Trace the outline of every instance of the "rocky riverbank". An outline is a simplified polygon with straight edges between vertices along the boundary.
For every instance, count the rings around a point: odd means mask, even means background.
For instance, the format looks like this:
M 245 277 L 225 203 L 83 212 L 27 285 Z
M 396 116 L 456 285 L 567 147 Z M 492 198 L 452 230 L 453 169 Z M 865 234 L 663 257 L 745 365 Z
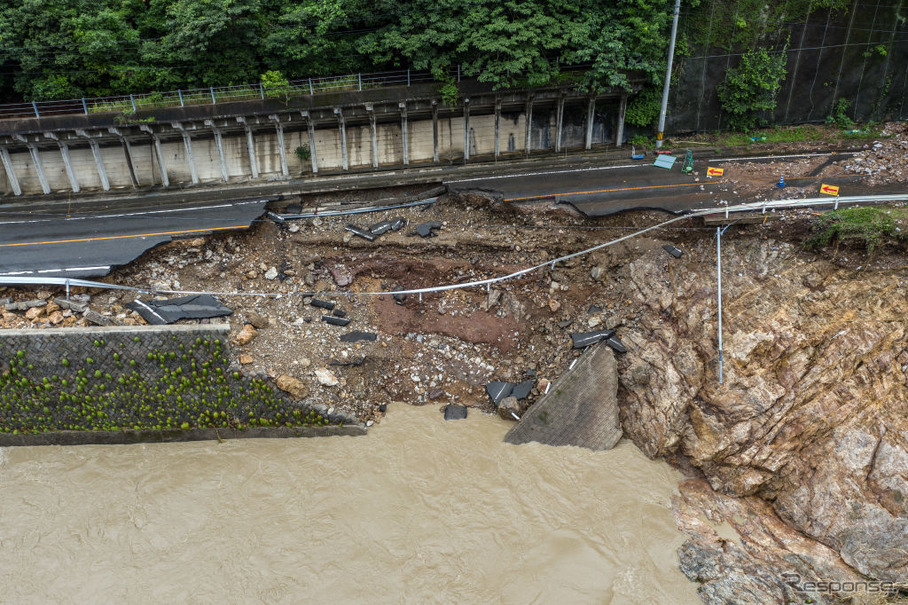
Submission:
M 707 483 L 686 486 L 676 504 L 680 521 L 693 538 L 682 552 L 682 566 L 690 578 L 703 583 L 707 602 L 775 602 L 796 597 L 779 572 L 799 573 L 805 580 L 855 581 L 863 578 L 903 583 L 908 575 L 908 374 L 908 287 L 904 268 L 886 269 L 901 255 L 869 261 L 862 251 L 849 250 L 830 256 L 804 253 L 796 242 L 749 236 L 733 230 L 724 239 L 724 383 L 718 381 L 714 247 L 705 239 L 684 262 L 672 262 L 654 249 L 618 269 L 627 279 L 623 294 L 646 311 L 622 336 L 636 354 L 621 358 L 622 422 L 625 433 L 651 457 L 666 457 L 697 470 Z M 705 510 L 734 527 L 741 540 L 726 542 L 706 539 L 695 514 Z M 808 594 L 816 602 L 850 596 L 844 591 Z M 758 573 L 752 568 L 763 565 L 770 570 Z

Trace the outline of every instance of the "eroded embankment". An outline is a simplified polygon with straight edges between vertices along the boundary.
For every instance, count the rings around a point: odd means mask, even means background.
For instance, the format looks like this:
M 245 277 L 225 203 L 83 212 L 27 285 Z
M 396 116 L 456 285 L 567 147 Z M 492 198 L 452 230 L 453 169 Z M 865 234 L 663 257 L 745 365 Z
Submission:
M 650 456 L 672 457 L 696 468 L 714 490 L 746 499 L 732 503 L 697 482 L 685 486 L 676 504 L 683 524 L 696 538 L 682 553 L 682 566 L 717 598 L 739 599 L 749 592 L 774 600 L 799 596 L 788 591 L 780 572 L 791 571 L 807 579 L 855 580 L 864 577 L 899 582 L 908 574 L 908 479 L 908 390 L 905 383 L 908 366 L 908 289 L 904 268 L 880 270 L 845 261 L 846 267 L 800 250 L 796 243 L 735 235 L 724 238 L 724 383 L 718 383 L 714 250 L 694 250 L 686 262 L 672 263 L 653 250 L 619 269 L 626 281 L 623 293 L 645 309 L 640 320 L 622 334 L 635 353 L 621 359 L 622 422 L 625 433 Z M 696 511 L 709 510 L 732 525 L 744 541 L 725 541 L 695 523 Z M 838 256 L 856 256 L 866 266 L 866 254 L 852 250 Z M 777 514 L 790 528 L 769 518 Z M 792 529 L 822 544 L 806 541 Z
M 298 391 L 369 422 L 381 420 L 382 405 L 394 400 L 419 404 L 456 402 L 491 410 L 483 385 L 492 380 L 536 381 L 524 408 L 580 353 L 571 349 L 570 332 L 613 327 L 630 350 L 619 359 L 623 430 L 648 456 L 665 456 L 707 482 L 684 484 L 677 502 L 677 517 L 692 538 L 682 551 L 682 568 L 702 584 L 704 598 L 765 602 L 796 597 L 781 574 L 793 570 L 810 579 L 867 577 L 896 580 L 906 575 L 908 423 L 905 278 L 901 248 L 885 248 L 872 259 L 861 249 L 816 254 L 801 247 L 816 218 L 803 211 L 760 225 L 734 225 L 724 237 L 725 383 L 717 383 L 715 230 L 692 220 L 489 288 L 445 291 L 420 297 L 366 296 L 364 292 L 426 287 L 500 275 L 606 241 L 664 219 L 659 213 L 634 213 L 594 221 L 541 207 L 502 211 L 481 197 L 463 196 L 427 208 L 375 214 L 364 225 L 401 215 L 411 224 L 369 243 L 344 231 L 348 218 L 318 218 L 281 228 L 265 222 L 248 234 L 223 236 L 165 247 L 111 277 L 117 282 L 230 293 L 262 292 L 275 296 L 221 296 L 236 311 L 230 320 L 245 375 L 295 378 Z M 323 322 L 306 291 L 334 300 L 351 324 L 343 328 Z M 123 311 L 128 294 L 95 294 L 89 304 L 116 319 L 140 322 Z M 437 237 L 422 238 L 412 233 L 417 222 L 440 221 Z M 53 323 L 16 312 L 3 314 L 6 325 Z M 345 341 L 353 330 L 370 333 L 375 340 Z M 661 249 L 669 242 L 685 252 L 678 260 Z M 703 515 L 734 531 L 716 533 Z M 34 297 L 34 293 L 13 292 L 13 298 Z

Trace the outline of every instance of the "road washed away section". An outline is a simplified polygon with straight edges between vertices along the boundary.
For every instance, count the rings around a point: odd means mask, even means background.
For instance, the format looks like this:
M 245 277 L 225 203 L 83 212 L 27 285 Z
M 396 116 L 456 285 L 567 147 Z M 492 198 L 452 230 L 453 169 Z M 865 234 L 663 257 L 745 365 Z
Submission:
M 264 213 L 266 204 L 278 197 L 233 201 L 182 208 L 70 216 L 33 214 L 4 215 L 0 223 L 0 276 L 40 276 L 74 278 L 99 277 L 106 275 L 115 267 L 127 264 L 152 248 L 176 238 L 199 236 L 222 231 L 246 229 Z

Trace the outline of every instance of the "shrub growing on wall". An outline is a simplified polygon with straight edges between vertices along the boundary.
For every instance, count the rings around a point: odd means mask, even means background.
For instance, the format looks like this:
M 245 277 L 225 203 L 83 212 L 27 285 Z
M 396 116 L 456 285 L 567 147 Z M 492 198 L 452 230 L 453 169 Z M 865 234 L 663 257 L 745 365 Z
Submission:
M 777 104 L 777 95 L 786 76 L 786 52 L 770 54 L 766 49 L 751 50 L 743 55 L 740 64 L 735 68 L 728 70 L 726 80 L 716 88 L 722 108 L 729 118 L 729 126 L 734 129 L 746 130 L 766 122 L 762 117 L 763 112 L 774 110 Z

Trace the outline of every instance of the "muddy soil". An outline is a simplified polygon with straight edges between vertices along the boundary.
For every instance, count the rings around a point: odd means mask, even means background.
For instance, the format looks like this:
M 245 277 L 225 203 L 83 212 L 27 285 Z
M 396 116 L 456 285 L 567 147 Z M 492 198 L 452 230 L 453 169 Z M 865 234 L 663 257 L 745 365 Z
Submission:
M 305 383 L 314 399 L 373 422 L 381 417 L 380 407 L 392 401 L 439 405 L 458 403 L 493 412 L 483 386 L 491 380 L 518 381 L 534 378 L 538 386 L 522 405 L 529 406 L 547 382 L 556 379 L 579 353 L 571 348 L 570 333 L 609 328 L 621 331 L 638 323 L 647 310 L 627 297 L 627 278 L 619 268 L 668 242 L 684 250 L 713 248 L 715 229 L 691 219 L 594 253 L 533 271 L 521 277 L 492 285 L 393 298 L 391 291 L 443 286 L 500 276 L 599 244 L 669 218 L 665 213 L 647 211 L 591 220 L 563 208 L 542 204 L 513 208 L 480 195 L 446 196 L 432 206 L 349 217 L 318 217 L 281 225 L 262 219 L 247 233 L 178 241 L 150 252 L 133 265 L 115 271 L 107 281 L 170 290 L 215 292 L 235 313 L 228 319 L 236 335 L 248 324 L 256 324 L 251 341 L 233 348 L 247 374 L 272 377 L 289 376 Z M 802 211 L 774 216 L 763 225 L 735 225 L 729 234 L 739 238 L 764 238 L 803 242 L 817 219 L 814 213 Z M 86 325 L 87 319 L 51 303 L 34 311 L 4 312 L 0 320 L 6 328 Z M 145 320 L 124 308 L 136 296 L 128 292 L 91 293 L 90 307 L 120 324 L 142 324 Z M 871 259 L 861 250 L 844 247 L 835 252 L 835 263 L 863 269 L 904 265 L 896 248 L 886 248 Z M 409 224 L 369 242 L 344 230 L 352 219 L 363 227 L 400 216 Z M 318 293 L 315 298 L 337 302 L 336 313 L 351 320 L 346 327 L 331 325 L 321 317 L 333 313 L 310 305 L 313 297 L 303 293 Z M 61 295 L 46 289 L 0 291 L 0 298 L 24 300 Z M 442 223 L 435 237 L 418 237 L 415 226 L 432 220 Z M 375 340 L 344 342 L 341 337 L 355 330 L 375 335 Z M 327 369 L 339 382 L 327 379 L 320 369 Z

